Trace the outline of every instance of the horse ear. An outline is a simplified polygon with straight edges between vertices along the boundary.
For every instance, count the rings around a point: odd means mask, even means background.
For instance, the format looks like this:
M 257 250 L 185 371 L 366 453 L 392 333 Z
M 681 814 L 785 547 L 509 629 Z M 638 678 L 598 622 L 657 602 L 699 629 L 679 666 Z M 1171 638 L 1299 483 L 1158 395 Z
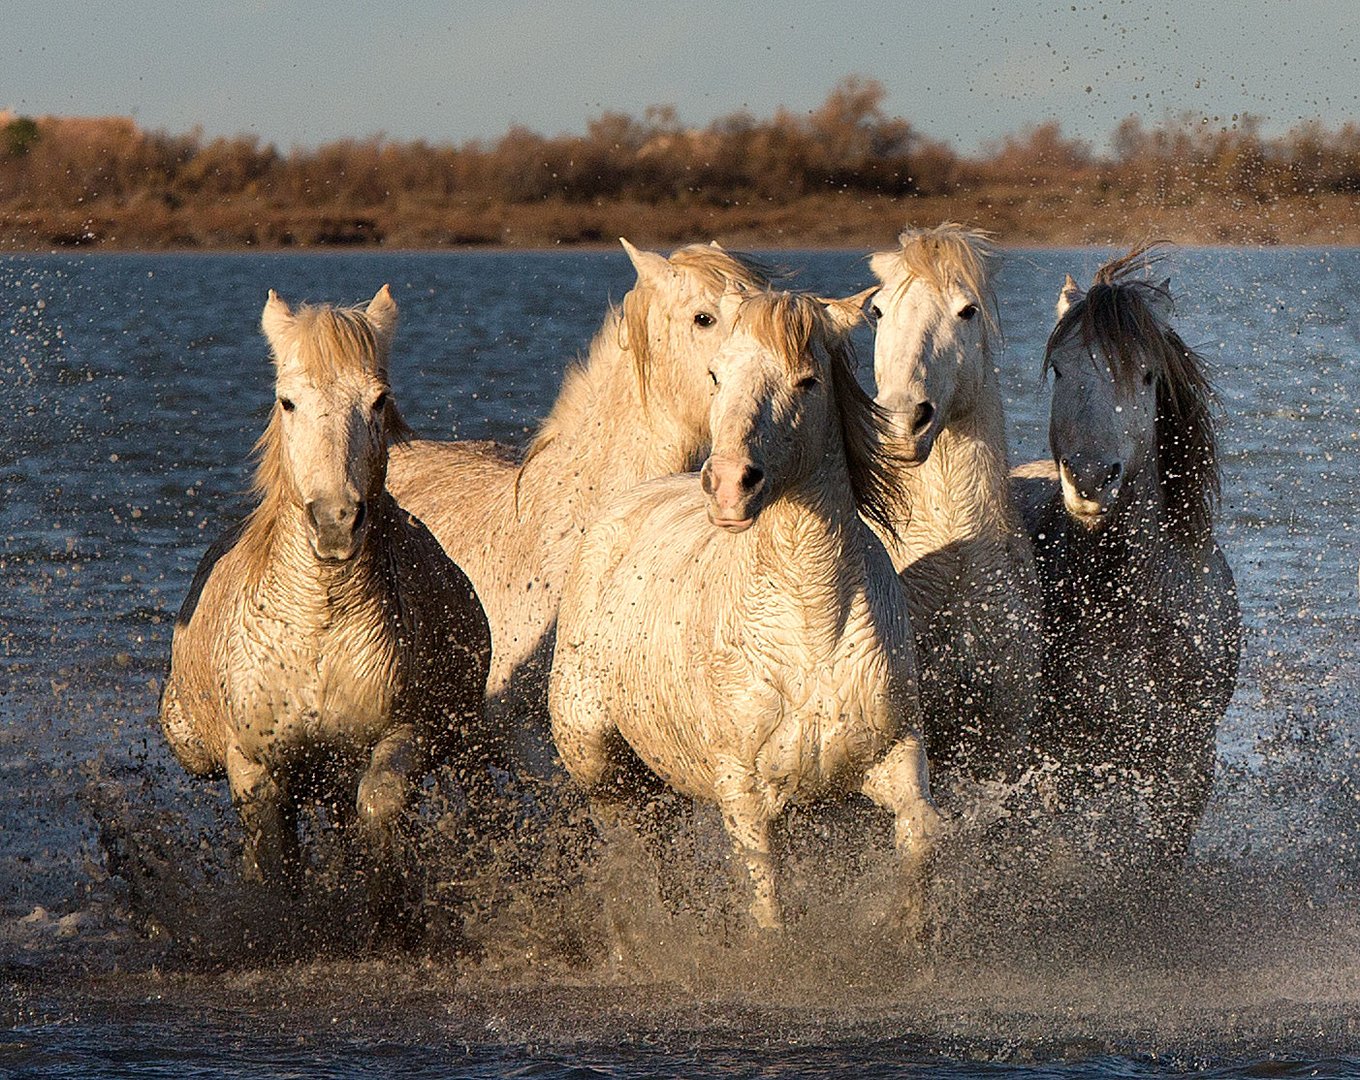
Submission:
M 714 249 L 720 252 L 725 252 L 726 249 L 716 240 L 711 240 L 709 246 Z
M 895 264 L 900 261 L 897 252 L 878 252 L 871 256 L 869 262 L 871 270 L 881 283 L 887 283 L 895 268 Z
M 1149 305 L 1160 323 L 1168 326 L 1174 313 L 1174 302 L 1171 290 L 1171 280 L 1168 276 L 1160 284 L 1150 285 L 1146 292 Z
M 378 336 L 385 346 L 389 346 L 395 330 L 398 308 L 388 284 L 384 284 L 375 295 L 366 308 L 365 315 L 373 325 Z
M 293 322 L 293 312 L 285 301 L 271 288 L 261 316 L 261 327 L 276 356 L 282 356 L 282 338 Z
M 747 293 L 744 287 L 740 285 L 732 284 L 726 290 L 718 299 L 718 307 L 725 323 L 730 325 L 742 303 L 747 298 Z
M 841 299 L 817 298 L 823 306 L 833 326 L 839 331 L 845 333 L 853 330 L 864 319 L 864 305 L 873 294 L 878 291 L 878 286 L 873 286 L 849 297 Z
M 1056 307 L 1057 319 L 1061 319 L 1072 305 L 1081 299 L 1084 294 L 1070 274 L 1067 274 L 1060 292 Z
M 620 242 L 637 272 L 639 283 L 653 282 L 664 273 L 670 272 L 670 264 L 665 258 L 653 252 L 643 251 L 631 244 L 626 238 L 620 237 Z

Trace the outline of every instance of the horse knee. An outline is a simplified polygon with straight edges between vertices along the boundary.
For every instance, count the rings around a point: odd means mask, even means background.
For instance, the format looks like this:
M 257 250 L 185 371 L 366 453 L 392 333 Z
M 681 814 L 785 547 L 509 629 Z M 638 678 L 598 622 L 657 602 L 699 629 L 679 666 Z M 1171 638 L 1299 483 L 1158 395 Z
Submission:
M 613 763 L 609 745 L 609 733 L 614 730 L 612 725 L 602 722 L 588 723 L 564 722 L 554 715 L 552 726 L 552 738 L 563 766 L 578 786 L 589 793 L 602 787 L 610 774 Z
M 284 785 L 264 764 L 250 760 L 234 748 L 227 755 L 226 771 L 233 801 L 245 831 L 244 864 L 243 872 L 246 879 L 271 883 L 289 879 L 298 870 L 297 834 L 293 808 Z
M 384 831 L 393 827 L 408 804 L 412 787 L 407 778 L 391 770 L 370 770 L 361 778 L 356 799 L 356 808 L 360 827 L 367 831 Z

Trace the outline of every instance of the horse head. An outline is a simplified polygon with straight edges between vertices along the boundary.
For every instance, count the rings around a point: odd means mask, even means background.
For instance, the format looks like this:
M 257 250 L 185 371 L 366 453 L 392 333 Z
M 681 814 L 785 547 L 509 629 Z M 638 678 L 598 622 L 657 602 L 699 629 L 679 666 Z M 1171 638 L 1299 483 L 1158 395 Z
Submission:
M 709 367 L 711 453 L 699 472 L 711 523 L 730 532 L 745 531 L 772 500 L 837 461 L 847 470 L 858 508 L 886 520 L 886 495 L 891 483 L 883 452 L 882 415 L 855 382 L 850 333 L 860 316 L 857 306 L 798 294 L 763 290 L 749 293 L 730 292 L 720 300 L 721 316 L 733 327 L 725 344 L 713 356 Z M 845 485 L 843 472 L 831 482 Z
M 934 229 L 903 231 L 898 249 L 872 255 L 870 265 L 881 285 L 868 296 L 865 311 L 875 328 L 874 369 L 878 403 L 893 414 L 895 431 L 907 461 L 918 464 L 927 459 L 941 430 L 972 410 L 983 383 L 993 376 L 988 334 L 994 325 L 987 281 L 987 262 L 991 253 L 985 235 L 948 222 Z
M 622 303 L 621 342 L 631 355 L 642 405 L 649 412 L 667 416 L 683 433 L 701 430 L 708 420 L 710 360 L 732 331 L 729 316 L 719 300 L 727 293 L 760 289 L 768 286 L 768 272 L 749 258 L 729 253 L 717 245 L 690 245 L 676 250 L 669 258 L 638 249 L 621 237 L 622 244 L 637 273 L 637 281 Z
M 1099 527 L 1132 497 L 1128 493 L 1149 481 L 1156 490 L 1168 469 L 1162 444 L 1186 437 L 1186 433 L 1163 440 L 1158 426 L 1176 422 L 1175 404 L 1188 395 L 1204 401 L 1209 391 L 1198 362 L 1171 329 L 1172 302 L 1169 279 L 1158 283 L 1129 275 L 1133 264 L 1147 253 L 1140 248 L 1100 268 L 1089 291 L 1083 292 L 1069 274 L 1059 294 L 1056 324 L 1048 340 L 1043 368 L 1054 377 L 1050 421 L 1050 445 L 1059 473 L 1064 503 L 1072 517 L 1087 527 Z
M 372 501 L 382 493 L 386 474 L 388 439 L 406 432 L 392 398 L 387 373 L 388 356 L 398 309 L 386 284 L 363 310 L 304 306 L 295 312 L 271 289 L 260 322 L 271 347 L 276 373 L 276 400 L 269 427 L 261 441 L 261 468 L 256 482 L 266 496 L 286 497 L 302 509 L 312 550 L 319 560 L 330 563 L 349 561 L 362 547 Z

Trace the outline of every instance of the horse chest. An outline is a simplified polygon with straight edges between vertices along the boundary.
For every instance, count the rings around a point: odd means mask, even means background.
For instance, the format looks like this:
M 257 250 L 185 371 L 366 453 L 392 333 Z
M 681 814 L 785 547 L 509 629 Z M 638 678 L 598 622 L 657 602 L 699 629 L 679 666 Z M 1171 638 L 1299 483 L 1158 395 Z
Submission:
M 336 621 L 300 618 L 289 620 L 268 617 L 252 620 L 238 638 L 232 683 L 235 724 L 241 749 L 256 758 L 290 757 L 315 751 L 360 752 L 372 747 L 392 725 L 398 682 L 399 659 L 394 637 L 388 633 L 380 611 L 368 619 Z
M 798 635 L 772 636 L 751 657 L 752 680 L 763 689 L 749 702 L 760 712 L 751 728 L 756 735 L 749 749 L 756 771 L 783 799 L 812 796 L 846 776 L 861 773 L 891 741 L 901 717 L 893 708 L 896 686 L 892 655 L 883 635 L 863 604 L 856 604 L 838 634 L 813 644 Z

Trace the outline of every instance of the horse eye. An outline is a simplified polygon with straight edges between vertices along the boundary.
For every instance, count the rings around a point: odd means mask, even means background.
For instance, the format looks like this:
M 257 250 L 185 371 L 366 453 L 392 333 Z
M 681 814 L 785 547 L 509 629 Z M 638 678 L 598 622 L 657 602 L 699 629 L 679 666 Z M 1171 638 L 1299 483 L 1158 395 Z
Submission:
M 708 372 L 713 385 L 716 387 L 718 384 L 718 380 L 715 372 L 711 368 Z
M 384 392 L 379 394 L 372 404 L 373 411 L 377 412 L 382 410 L 385 406 L 389 397 L 386 392 Z
M 965 321 L 971 320 L 977 312 L 977 305 L 969 303 L 959 310 L 958 317 Z
M 882 314 L 881 310 L 877 304 L 871 304 L 868 310 L 868 315 L 871 320 L 876 321 L 882 318 Z
M 285 412 L 292 412 L 295 408 L 295 403 L 290 399 L 285 397 L 279 399 L 279 404 Z
M 717 320 L 713 315 L 707 312 L 701 311 L 694 315 L 694 323 L 698 326 L 705 328 L 715 325 Z
M 807 375 L 798 379 L 795 385 L 795 389 L 802 391 L 807 390 L 817 385 L 819 381 L 815 375 Z

